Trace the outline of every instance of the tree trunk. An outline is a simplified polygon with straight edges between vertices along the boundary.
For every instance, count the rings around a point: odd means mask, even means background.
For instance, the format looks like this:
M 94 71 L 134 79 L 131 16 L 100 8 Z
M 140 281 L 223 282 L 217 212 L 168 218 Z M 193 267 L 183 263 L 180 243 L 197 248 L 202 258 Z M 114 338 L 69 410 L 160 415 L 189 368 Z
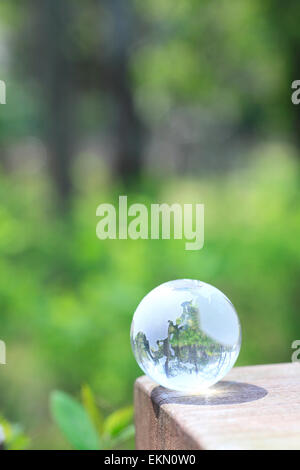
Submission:
M 132 5 L 132 0 L 125 2 L 122 0 L 108 0 L 107 7 L 111 15 L 112 25 L 111 37 L 109 39 L 110 45 L 110 49 L 106 59 L 106 65 L 108 68 L 109 82 L 107 83 L 108 89 L 112 97 L 115 108 L 114 127 L 115 147 L 113 167 L 116 176 L 120 178 L 126 185 L 134 183 L 140 179 L 143 163 L 143 157 L 146 135 L 146 129 L 137 111 L 134 100 L 133 87 L 130 77 L 129 63 L 130 51 L 132 44 L 134 29 L 136 23 L 134 20 L 134 11 Z
M 72 153 L 73 133 L 72 118 L 73 114 L 72 105 L 73 94 L 72 89 L 72 79 L 70 42 L 68 33 L 70 22 L 70 5 L 69 0 L 39 0 L 40 28 L 39 34 L 42 48 L 41 62 L 42 90 L 44 105 L 44 133 L 48 151 L 50 168 L 57 191 L 61 208 L 65 209 L 68 205 L 72 190 L 71 173 L 70 169 L 73 152 Z

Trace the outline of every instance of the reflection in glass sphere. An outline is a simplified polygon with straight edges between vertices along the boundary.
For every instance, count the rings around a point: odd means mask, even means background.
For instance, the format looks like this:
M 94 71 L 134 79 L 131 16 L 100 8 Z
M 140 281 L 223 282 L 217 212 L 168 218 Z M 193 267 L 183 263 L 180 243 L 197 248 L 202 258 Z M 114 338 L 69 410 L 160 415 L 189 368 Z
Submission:
M 135 311 L 131 327 L 131 341 L 134 354 L 139 365 L 146 374 L 160 385 L 174 390 L 191 393 L 195 393 L 212 385 L 224 377 L 234 364 L 239 354 L 241 342 L 241 329 L 237 314 L 232 304 L 226 296 L 216 288 L 206 283 L 195 280 L 184 279 L 167 282 L 157 287 L 145 296 Z

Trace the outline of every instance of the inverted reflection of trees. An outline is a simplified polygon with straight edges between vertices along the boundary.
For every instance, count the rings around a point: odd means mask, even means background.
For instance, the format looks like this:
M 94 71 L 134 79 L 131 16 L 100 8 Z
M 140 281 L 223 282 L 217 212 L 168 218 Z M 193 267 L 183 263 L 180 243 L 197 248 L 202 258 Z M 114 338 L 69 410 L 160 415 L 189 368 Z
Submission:
M 156 342 L 156 347 L 151 347 L 148 339 L 142 331 L 138 332 L 134 340 L 136 350 L 139 361 L 142 364 L 151 362 L 156 365 L 162 365 L 165 375 L 169 377 L 175 376 L 179 373 L 197 373 L 205 367 L 214 364 L 214 375 L 216 372 L 216 366 L 219 371 L 223 367 L 226 361 L 226 353 L 231 352 L 230 348 L 220 344 L 212 339 L 202 331 L 200 321 L 200 313 L 198 308 L 190 301 L 186 301 L 181 304 L 182 308 L 182 312 L 181 316 L 177 318 L 175 322 L 168 320 L 168 336 L 164 339 L 158 339 Z

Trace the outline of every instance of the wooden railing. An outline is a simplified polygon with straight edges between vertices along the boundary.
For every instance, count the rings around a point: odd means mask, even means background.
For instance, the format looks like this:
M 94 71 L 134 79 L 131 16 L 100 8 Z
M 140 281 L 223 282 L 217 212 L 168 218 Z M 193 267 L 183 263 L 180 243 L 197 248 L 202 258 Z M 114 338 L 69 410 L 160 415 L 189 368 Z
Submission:
M 300 363 L 288 363 L 284 364 L 265 365 L 234 368 L 224 379 L 206 392 L 198 395 L 187 395 L 160 387 L 145 376 L 138 378 L 135 385 L 136 449 L 192 450 L 199 449 L 300 449 Z

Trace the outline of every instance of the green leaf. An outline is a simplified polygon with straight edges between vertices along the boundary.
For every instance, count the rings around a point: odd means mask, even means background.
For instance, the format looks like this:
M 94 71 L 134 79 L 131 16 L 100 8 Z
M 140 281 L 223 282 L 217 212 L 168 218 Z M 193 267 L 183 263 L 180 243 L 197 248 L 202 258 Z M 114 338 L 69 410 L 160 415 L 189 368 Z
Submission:
M 112 437 L 116 436 L 122 431 L 131 423 L 133 416 L 133 406 L 129 406 L 118 410 L 114 412 L 108 416 L 104 423 L 104 433 Z
M 6 419 L 0 416 L 0 425 L 3 430 L 5 438 L 5 449 L 10 450 L 23 450 L 29 447 L 30 440 L 24 433 L 22 428 L 18 425 L 13 425 L 9 423 Z
M 101 436 L 104 430 L 104 419 L 98 407 L 93 393 L 91 389 L 88 385 L 83 385 L 81 391 L 81 396 L 83 405 L 100 436 Z
M 10 440 L 6 446 L 7 451 L 8 450 L 24 450 L 28 448 L 30 444 L 30 439 L 23 433 L 18 433 L 20 434 L 16 434 L 11 441 Z
M 12 426 L 6 419 L 1 416 L 0 417 L 0 424 L 2 428 L 5 438 L 5 440 L 6 442 L 13 438 L 13 430 Z
M 111 445 L 112 448 L 115 448 L 120 444 L 129 440 L 133 438 L 135 434 L 135 426 L 132 424 L 131 424 L 124 429 L 124 430 L 119 433 L 117 437 L 112 440 Z
M 53 417 L 62 432 L 68 440 L 72 447 L 78 450 L 96 450 L 100 449 L 99 437 L 96 430 L 83 406 L 67 394 L 59 391 L 54 391 L 51 395 L 50 403 L 51 411 Z

